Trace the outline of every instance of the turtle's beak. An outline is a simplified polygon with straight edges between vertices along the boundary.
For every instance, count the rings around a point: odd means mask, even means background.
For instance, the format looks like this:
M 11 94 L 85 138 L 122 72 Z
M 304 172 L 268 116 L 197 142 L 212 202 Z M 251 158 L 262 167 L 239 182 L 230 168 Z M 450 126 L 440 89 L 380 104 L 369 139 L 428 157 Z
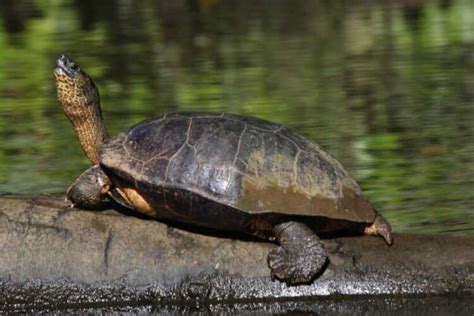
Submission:
M 56 62 L 55 74 L 61 75 L 65 75 L 72 78 L 76 77 L 80 72 L 80 67 L 74 61 L 64 54 L 60 54 Z

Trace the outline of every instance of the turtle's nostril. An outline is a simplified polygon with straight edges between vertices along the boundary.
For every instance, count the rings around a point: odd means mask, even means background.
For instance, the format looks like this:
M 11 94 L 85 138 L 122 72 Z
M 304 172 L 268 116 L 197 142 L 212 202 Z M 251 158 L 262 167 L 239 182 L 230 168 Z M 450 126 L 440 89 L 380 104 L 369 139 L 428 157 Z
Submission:
M 64 53 L 60 53 L 56 62 L 56 70 L 54 71 L 60 72 L 70 77 L 74 77 L 80 70 L 80 68 L 78 64 L 77 64 L 66 55 Z
M 69 65 L 74 63 L 66 54 L 62 53 L 60 53 L 58 57 L 58 61 L 62 62 L 64 65 L 68 65 L 69 67 Z

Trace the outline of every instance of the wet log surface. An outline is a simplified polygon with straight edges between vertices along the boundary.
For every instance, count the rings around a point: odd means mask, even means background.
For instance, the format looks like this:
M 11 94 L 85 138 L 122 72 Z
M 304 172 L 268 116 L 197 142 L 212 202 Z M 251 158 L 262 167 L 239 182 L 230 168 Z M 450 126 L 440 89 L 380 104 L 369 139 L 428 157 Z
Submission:
M 310 285 L 288 287 L 283 283 L 271 281 L 266 261 L 267 252 L 275 245 L 264 242 L 238 240 L 201 234 L 171 227 L 160 222 L 123 215 L 115 211 L 90 212 L 70 208 L 60 199 L 42 196 L 30 197 L 0 194 L 0 310 L 30 310 L 34 308 L 47 309 L 128 304 L 173 304 L 183 302 L 229 302 L 245 304 L 269 299 L 280 301 L 344 295 L 413 294 L 434 295 L 459 294 L 471 301 L 474 288 L 474 238 L 395 234 L 395 244 L 390 248 L 378 237 L 348 237 L 325 240 L 330 262 L 322 275 Z

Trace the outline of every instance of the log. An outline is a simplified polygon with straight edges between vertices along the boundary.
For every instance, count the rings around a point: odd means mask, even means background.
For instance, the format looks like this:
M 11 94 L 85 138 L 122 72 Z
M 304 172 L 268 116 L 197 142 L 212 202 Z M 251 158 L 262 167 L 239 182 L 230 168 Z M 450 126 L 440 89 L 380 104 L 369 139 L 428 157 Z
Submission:
M 329 264 L 319 278 L 310 285 L 290 286 L 270 279 L 266 259 L 268 251 L 275 246 L 270 243 L 251 240 L 238 240 L 225 236 L 214 236 L 208 232 L 200 233 L 170 226 L 154 220 L 139 218 L 114 211 L 85 211 L 72 208 L 61 198 L 42 196 L 29 197 L 0 193 L 0 311 L 30 311 L 36 309 L 67 308 L 77 306 L 99 306 L 93 304 L 139 304 L 147 302 L 172 304 L 178 302 L 249 302 L 269 299 L 283 300 L 313 297 L 345 295 L 434 294 L 461 293 L 472 299 L 474 290 L 474 238 L 438 236 L 395 234 L 393 247 L 387 247 L 381 238 L 367 237 L 345 237 L 324 240 L 329 256 Z

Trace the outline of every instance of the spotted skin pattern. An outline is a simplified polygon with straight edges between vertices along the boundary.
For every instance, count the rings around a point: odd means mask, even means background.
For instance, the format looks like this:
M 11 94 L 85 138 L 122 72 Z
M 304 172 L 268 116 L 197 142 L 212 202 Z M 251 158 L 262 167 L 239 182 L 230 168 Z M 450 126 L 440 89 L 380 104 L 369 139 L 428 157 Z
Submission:
M 63 68 L 71 65 L 65 65 L 68 61 L 62 61 L 62 67 L 57 67 L 54 73 L 57 91 L 58 99 L 62 105 L 65 114 L 73 125 L 76 133 L 83 149 L 91 162 L 95 164 L 99 164 L 98 149 L 108 136 L 102 121 L 103 121 L 102 114 L 100 108 L 100 100 L 98 91 L 92 80 L 79 68 L 73 69 L 79 74 L 74 77 L 68 75 Z M 74 67 L 78 66 L 74 62 L 70 61 Z

